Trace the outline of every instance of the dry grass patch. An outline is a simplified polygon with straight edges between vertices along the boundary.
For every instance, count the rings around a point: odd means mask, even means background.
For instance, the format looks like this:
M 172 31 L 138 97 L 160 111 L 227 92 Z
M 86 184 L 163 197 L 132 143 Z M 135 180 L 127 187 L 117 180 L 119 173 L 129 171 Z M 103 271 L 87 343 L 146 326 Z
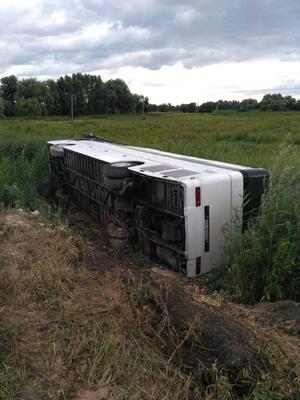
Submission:
M 0 400 L 16 399 L 95 400 L 138 400 L 142 399 L 187 400 L 198 398 L 228 400 L 243 398 L 250 400 L 296 399 L 299 382 L 295 353 L 299 350 L 299 338 L 289 336 L 275 327 L 270 330 L 254 318 L 256 311 L 225 303 L 205 295 L 177 274 L 131 266 L 133 261 L 127 256 L 109 254 L 95 238 L 98 232 L 91 230 L 88 240 L 69 230 L 40 225 L 40 221 L 24 214 L 19 214 L 5 221 L 23 220 L 24 224 L 15 224 L 9 228 L 0 242 L 0 316 Z M 16 257 L 9 258 L 13 251 Z

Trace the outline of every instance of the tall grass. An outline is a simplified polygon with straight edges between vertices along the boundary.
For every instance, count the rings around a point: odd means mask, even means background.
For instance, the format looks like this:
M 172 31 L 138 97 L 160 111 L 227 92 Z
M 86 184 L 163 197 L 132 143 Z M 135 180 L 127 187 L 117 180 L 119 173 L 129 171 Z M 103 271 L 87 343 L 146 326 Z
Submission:
M 296 147 L 282 146 L 274 162 L 272 170 L 272 183 L 270 189 L 264 197 L 260 215 L 241 236 L 237 237 L 229 246 L 230 254 L 229 265 L 227 275 L 227 283 L 233 293 L 244 302 L 254 302 L 264 300 L 278 300 L 286 298 L 300 300 L 300 160 Z
M 0 206 L 5 208 L 10 207 L 21 207 L 32 210 L 39 208 L 40 200 L 37 194 L 36 184 L 41 181 L 47 179 L 48 172 L 46 146 L 43 141 L 32 138 L 14 140 L 0 141 Z

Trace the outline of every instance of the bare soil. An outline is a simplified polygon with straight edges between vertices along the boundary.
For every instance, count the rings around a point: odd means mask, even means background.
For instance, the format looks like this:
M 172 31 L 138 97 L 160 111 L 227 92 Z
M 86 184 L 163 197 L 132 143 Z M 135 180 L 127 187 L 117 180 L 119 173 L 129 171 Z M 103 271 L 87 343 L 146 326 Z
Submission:
M 192 282 L 180 275 L 154 265 L 130 250 L 115 252 L 110 249 L 101 230 L 82 214 L 72 215 L 69 227 L 45 225 L 38 217 L 21 212 L 0 214 L 0 273 L 2 277 L 0 292 L 0 322 L 11 329 L 14 334 L 15 367 L 24 374 L 22 393 L 17 397 L 28 400 L 47 399 L 104 400 L 121 398 L 120 387 L 130 387 L 130 391 L 141 393 L 139 398 L 176 398 L 171 394 L 160 397 L 162 391 L 155 379 L 147 382 L 148 388 L 142 388 L 131 374 L 129 364 L 120 372 L 116 365 L 123 362 L 122 353 L 129 359 L 134 347 L 153 348 L 160 363 L 173 366 L 189 377 L 191 373 L 204 385 L 210 385 L 210 378 L 205 378 L 203 371 L 209 371 L 213 365 L 226 375 L 233 385 L 240 377 L 241 371 L 250 370 L 252 375 L 248 382 L 261 378 L 262 370 L 276 377 L 280 385 L 287 367 L 291 366 L 299 384 L 300 348 L 300 304 L 290 301 L 244 306 L 230 303 L 222 299 L 209 296 Z M 99 354 L 92 356 L 99 339 L 108 341 L 109 335 L 113 335 L 120 349 L 120 354 L 114 354 L 116 364 L 98 375 L 97 371 L 105 365 L 111 364 L 111 360 L 101 353 L 102 362 L 98 362 Z M 241 391 L 235 390 L 235 396 L 244 395 L 249 388 L 248 383 Z M 92 343 L 94 330 L 98 340 Z

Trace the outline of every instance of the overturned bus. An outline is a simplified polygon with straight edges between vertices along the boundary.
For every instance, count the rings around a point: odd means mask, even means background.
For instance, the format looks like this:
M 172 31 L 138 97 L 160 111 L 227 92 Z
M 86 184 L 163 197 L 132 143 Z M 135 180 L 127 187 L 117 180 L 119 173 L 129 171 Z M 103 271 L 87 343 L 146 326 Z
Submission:
M 262 168 L 254 168 L 192 157 L 111 142 L 88 134 L 83 140 L 61 140 L 48 142 L 48 148 L 51 178 L 58 197 L 62 196 L 86 211 L 100 224 L 105 227 L 109 241 L 115 247 L 133 245 L 152 260 L 184 273 L 189 277 L 194 277 L 225 263 L 224 243 L 224 229 L 226 225 L 227 234 L 232 235 L 245 227 L 249 218 L 258 212 L 269 172 Z

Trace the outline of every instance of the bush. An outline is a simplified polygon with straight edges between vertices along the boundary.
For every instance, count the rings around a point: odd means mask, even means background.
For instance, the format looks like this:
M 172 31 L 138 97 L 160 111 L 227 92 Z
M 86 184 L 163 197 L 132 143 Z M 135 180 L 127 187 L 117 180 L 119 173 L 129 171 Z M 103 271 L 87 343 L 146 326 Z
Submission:
M 229 246 L 230 256 L 227 273 L 227 282 L 238 299 L 244 302 L 251 303 L 262 300 L 273 301 L 288 298 L 300 301 L 300 163 L 300 159 L 295 148 L 288 146 L 281 149 L 273 167 L 271 188 L 264 197 L 260 215 L 240 237 L 235 239 Z

